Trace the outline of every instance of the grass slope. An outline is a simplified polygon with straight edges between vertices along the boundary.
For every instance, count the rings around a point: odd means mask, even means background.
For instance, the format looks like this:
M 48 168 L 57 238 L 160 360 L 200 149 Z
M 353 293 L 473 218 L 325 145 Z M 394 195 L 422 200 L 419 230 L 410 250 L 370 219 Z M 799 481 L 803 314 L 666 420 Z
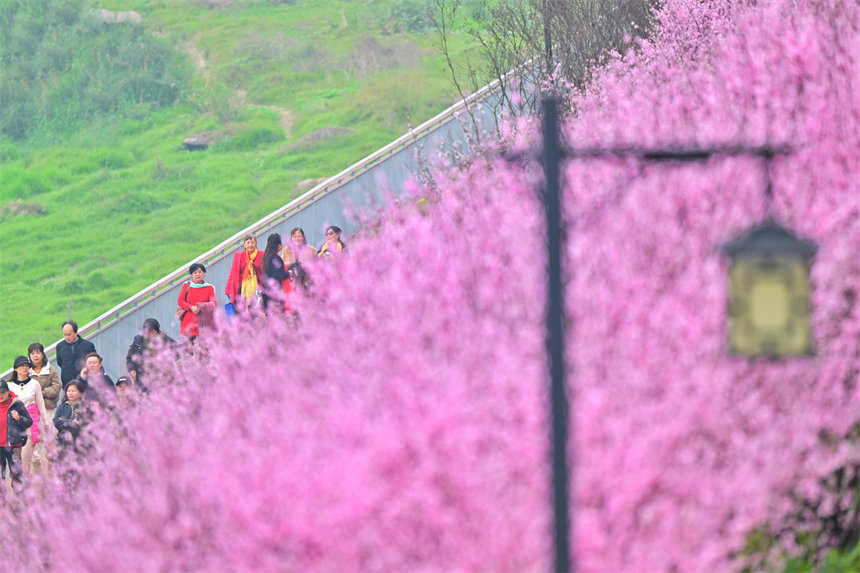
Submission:
M 112 10 L 134 10 L 143 15 L 145 30 L 179 49 L 191 76 L 176 104 L 144 112 L 109 113 L 18 141 L 0 135 L 0 242 L 3 246 L 0 261 L 0 366 L 7 365 L 32 342 L 52 343 L 60 337 L 60 323 L 71 316 L 81 325 L 293 198 L 299 181 L 333 175 L 450 105 L 456 98 L 442 59 L 432 48 L 432 33 L 420 19 L 424 3 L 405 0 L 342 1 L 318 0 L 113 0 L 98 6 Z M 201 130 L 214 130 L 216 143 L 206 152 L 187 152 L 180 144 L 187 135 Z M 309 142 L 304 138 L 328 127 L 344 128 L 336 139 Z M 8 212 L 15 203 L 44 212 L 43 216 Z M 469 43 L 464 34 L 454 37 L 464 51 Z

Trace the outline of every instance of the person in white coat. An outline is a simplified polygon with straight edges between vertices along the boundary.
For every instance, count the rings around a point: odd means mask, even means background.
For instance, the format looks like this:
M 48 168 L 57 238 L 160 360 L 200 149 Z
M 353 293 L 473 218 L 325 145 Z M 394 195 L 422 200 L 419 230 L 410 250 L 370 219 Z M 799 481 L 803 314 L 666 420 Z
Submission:
M 26 477 L 32 475 L 33 459 L 33 453 L 36 445 L 45 439 L 52 440 L 55 435 L 52 418 L 47 413 L 40 383 L 28 375 L 33 365 L 26 356 L 17 356 L 14 362 L 14 370 L 7 381 L 9 389 L 27 410 L 34 423 L 27 429 L 27 441 L 24 445 L 21 452 L 23 473 Z M 46 464 L 42 462 L 42 467 L 46 469 Z

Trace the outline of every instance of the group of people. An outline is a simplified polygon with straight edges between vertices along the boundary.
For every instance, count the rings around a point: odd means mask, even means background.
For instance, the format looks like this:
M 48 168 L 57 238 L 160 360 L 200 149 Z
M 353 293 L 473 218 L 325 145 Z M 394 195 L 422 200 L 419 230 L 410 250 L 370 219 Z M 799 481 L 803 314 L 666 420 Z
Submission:
M 11 375 L 0 382 L 0 470 L 5 481 L 9 477 L 8 487 L 17 488 L 39 468 L 43 474 L 51 473 L 51 459 L 62 459 L 67 452 L 77 448 L 79 435 L 91 416 L 94 405 L 104 403 L 107 392 L 114 392 L 122 398 L 133 388 L 136 375 L 120 377 L 115 383 L 105 372 L 102 359 L 91 342 L 79 335 L 77 322 L 70 320 L 62 324 L 63 340 L 56 346 L 56 360 L 60 370 L 52 366 L 46 355 L 44 346 L 38 342 L 30 343 L 26 355 L 20 355 L 15 358 Z M 57 449 L 49 448 L 56 441 Z
M 27 354 L 15 357 L 12 374 L 0 383 L 0 472 L 13 491 L 39 470 L 46 475 L 51 472 L 51 460 L 62 460 L 69 451 L 78 451 L 80 437 L 95 409 L 119 403 L 129 403 L 133 391 L 145 392 L 145 357 L 154 350 L 175 346 L 177 342 L 162 332 L 159 321 L 148 317 L 130 345 L 126 358 L 127 375 L 114 380 L 105 372 L 102 359 L 92 342 L 79 335 L 77 322 L 69 320 L 62 324 L 63 340 L 56 346 L 56 369 L 47 358 L 44 346 L 36 341 L 28 346 Z M 339 227 L 331 226 L 326 229 L 326 242 L 317 249 L 308 244 L 303 229 L 291 229 L 289 242 L 285 245 L 279 233 L 269 234 L 263 253 L 258 250 L 256 236 L 250 235 L 243 238 L 243 248 L 235 253 L 225 289 L 229 311 L 240 311 L 259 301 L 267 310 L 276 309 L 291 313 L 290 294 L 295 288 L 307 288 L 310 279 L 307 271 L 310 261 L 341 256 L 346 250 Z M 200 327 L 212 318 L 217 301 L 214 287 L 205 281 L 206 267 L 196 262 L 188 269 L 192 279 L 183 284 L 178 300 L 181 334 L 191 341 L 199 335 Z
M 342 230 L 336 226 L 329 226 L 325 231 L 326 240 L 318 250 L 309 244 L 302 228 L 297 227 L 290 230 L 290 240 L 284 245 L 280 233 L 272 233 L 268 236 L 264 252 L 259 250 L 256 236 L 248 235 L 243 238 L 243 248 L 235 253 L 224 291 L 228 300 L 227 315 L 240 311 L 259 300 L 267 310 L 274 307 L 285 312 L 293 312 L 290 302 L 290 293 L 297 288 L 305 288 L 309 285 L 308 265 L 311 260 L 338 257 L 344 253 L 346 248 L 341 236 Z M 205 280 L 206 267 L 199 263 L 194 263 L 189 267 L 190 280 L 183 284 L 178 299 L 177 318 L 180 322 L 180 334 L 192 340 L 198 336 L 201 328 L 212 322 L 217 302 L 215 287 Z

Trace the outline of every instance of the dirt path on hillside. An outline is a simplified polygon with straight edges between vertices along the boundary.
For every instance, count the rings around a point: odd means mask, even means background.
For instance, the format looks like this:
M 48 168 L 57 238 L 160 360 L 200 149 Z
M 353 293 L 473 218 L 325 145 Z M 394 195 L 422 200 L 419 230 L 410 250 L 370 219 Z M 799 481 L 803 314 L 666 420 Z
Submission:
M 207 82 L 211 81 L 213 76 L 202 52 L 192 42 L 186 41 L 184 46 L 196 70 Z M 287 137 L 290 137 L 295 118 L 294 113 L 290 110 L 266 104 L 266 108 L 274 111 L 278 114 L 279 122 Z M 235 93 L 238 103 L 243 107 L 247 105 L 247 91 L 242 89 L 236 89 Z
M 280 124 L 284 130 L 287 138 L 289 138 L 291 134 L 291 130 L 296 119 L 292 111 L 274 106 L 265 106 L 268 108 L 278 113 Z
M 205 59 L 202 53 L 191 41 L 185 41 L 184 46 L 189 55 L 192 62 L 198 74 L 208 81 L 211 80 L 211 73 L 208 67 Z

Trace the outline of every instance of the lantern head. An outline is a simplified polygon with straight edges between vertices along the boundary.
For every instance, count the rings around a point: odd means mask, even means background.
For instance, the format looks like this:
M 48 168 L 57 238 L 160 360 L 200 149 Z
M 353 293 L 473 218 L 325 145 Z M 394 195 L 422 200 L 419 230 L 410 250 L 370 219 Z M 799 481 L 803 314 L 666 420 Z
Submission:
M 723 251 L 730 257 L 729 280 L 730 287 L 728 308 L 730 327 L 729 337 L 730 351 L 734 354 L 751 357 L 765 357 L 776 358 L 794 356 L 807 356 L 814 353 L 810 329 L 810 270 L 812 259 L 817 251 L 816 243 L 801 239 L 776 223 L 770 222 L 752 228 L 739 238 L 726 244 Z

